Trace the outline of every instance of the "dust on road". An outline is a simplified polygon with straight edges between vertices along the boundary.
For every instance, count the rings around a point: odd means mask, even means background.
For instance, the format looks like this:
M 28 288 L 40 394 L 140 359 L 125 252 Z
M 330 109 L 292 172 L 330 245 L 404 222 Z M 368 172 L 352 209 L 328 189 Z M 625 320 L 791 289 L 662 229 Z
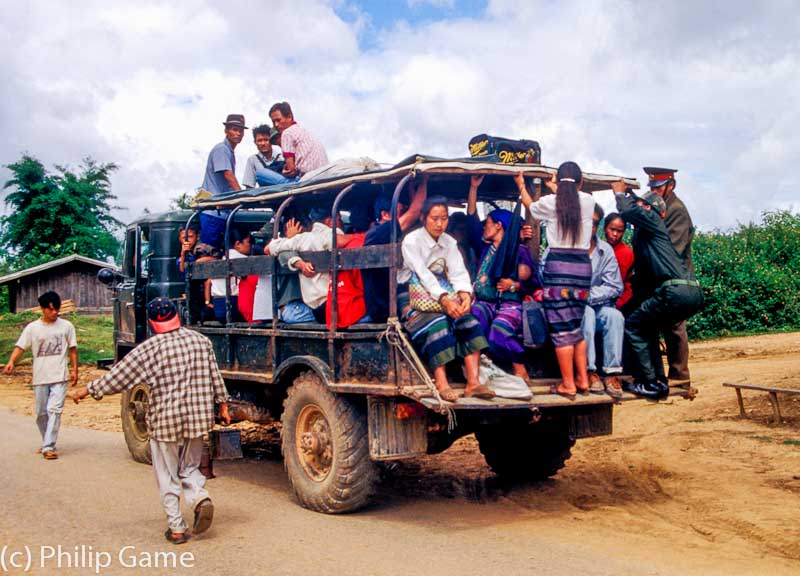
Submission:
M 800 376 L 796 358 L 800 345 L 800 332 L 693 343 L 691 371 L 700 396 L 694 401 L 677 400 L 658 404 L 636 402 L 616 408 L 614 436 L 579 441 L 567 466 L 551 481 L 514 487 L 501 483 L 485 465 L 473 437 L 464 438 L 443 454 L 406 461 L 385 470 L 377 504 L 369 514 L 391 510 L 400 522 L 409 521 L 408 530 L 435 529 L 441 522 L 460 523 L 452 516 L 454 506 L 466 519 L 478 515 L 487 526 L 503 526 L 504 534 L 522 537 L 531 529 L 565 543 L 578 542 L 585 550 L 626 558 L 643 566 L 679 567 L 685 571 L 754 574 L 768 570 L 774 574 L 800 572 L 800 523 L 796 520 L 800 503 L 800 397 L 781 397 L 783 424 L 771 424 L 772 411 L 765 393 L 744 393 L 749 418 L 741 420 L 733 391 L 722 387 L 722 382 L 744 382 L 800 388 Z M 117 397 L 65 408 L 64 425 L 109 431 L 121 431 Z M 31 414 L 32 398 L 22 366 L 17 376 L 0 380 L 0 403 L 22 414 Z M 224 466 L 223 474 L 241 473 L 248 465 Z M 447 505 L 450 519 L 435 517 Z M 94 373 L 84 368 L 81 380 L 87 381 Z M 269 468 L 280 474 L 280 466 Z

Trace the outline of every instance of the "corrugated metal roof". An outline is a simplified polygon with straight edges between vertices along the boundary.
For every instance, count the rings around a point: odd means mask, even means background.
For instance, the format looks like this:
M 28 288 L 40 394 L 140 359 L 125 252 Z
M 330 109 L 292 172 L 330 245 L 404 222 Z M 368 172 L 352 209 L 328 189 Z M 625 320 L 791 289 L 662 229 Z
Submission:
M 0 286 L 12 281 L 30 275 L 34 274 L 72 262 L 77 261 L 96 266 L 99 268 L 110 268 L 116 271 L 121 269 L 115 265 L 76 254 L 64 257 L 20 271 L 4 276 L 0 277 Z

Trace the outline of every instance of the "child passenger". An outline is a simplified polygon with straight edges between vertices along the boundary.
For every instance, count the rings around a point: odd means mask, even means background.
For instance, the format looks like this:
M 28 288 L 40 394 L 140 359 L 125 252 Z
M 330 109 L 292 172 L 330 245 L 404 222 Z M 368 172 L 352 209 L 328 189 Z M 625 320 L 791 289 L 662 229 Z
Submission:
M 207 308 L 213 309 L 215 320 L 225 323 L 226 319 L 226 278 L 211 278 L 206 283 L 205 300 Z M 231 239 L 233 243 L 233 247 L 229 249 L 228 255 L 229 259 L 245 258 L 250 255 L 252 238 L 249 231 L 244 231 L 234 227 L 231 231 Z M 232 322 L 242 321 L 242 317 L 239 311 L 238 301 L 239 297 L 239 278 L 231 277 L 230 284 Z

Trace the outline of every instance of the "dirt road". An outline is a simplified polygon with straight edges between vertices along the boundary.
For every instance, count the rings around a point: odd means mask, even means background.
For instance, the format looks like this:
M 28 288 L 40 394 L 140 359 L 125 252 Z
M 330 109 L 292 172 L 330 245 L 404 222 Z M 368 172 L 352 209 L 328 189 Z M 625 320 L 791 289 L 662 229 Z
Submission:
M 183 570 L 219 574 L 535 574 L 800 574 L 800 400 L 782 399 L 785 423 L 769 424 L 771 412 L 766 395 L 754 394 L 744 397 L 751 418 L 740 420 L 733 391 L 720 387 L 723 381 L 759 383 L 798 387 L 800 333 L 712 341 L 692 346 L 692 372 L 701 396 L 693 402 L 627 404 L 616 410 L 614 436 L 578 442 L 567 466 L 553 481 L 527 486 L 501 486 L 479 456 L 473 439 L 466 438 L 444 454 L 408 462 L 391 470 L 372 509 L 344 517 L 328 517 L 305 511 L 292 502 L 280 461 L 265 460 L 215 464 L 216 478 L 208 484 L 218 505 L 218 518 L 209 534 L 175 550 L 193 552 L 196 567 Z M 0 409 L 0 546 L 88 546 L 114 554 L 127 544 L 144 554 L 173 548 L 159 540 L 164 523 L 150 469 L 129 460 L 120 434 L 104 431 L 119 428 L 117 399 L 68 407 L 60 447 L 63 459 L 49 463 L 34 455 L 37 435 L 30 413 L 31 393 L 23 387 L 24 376 L 0 382 L 0 403 L 20 414 Z M 101 574 L 131 573 L 115 558 L 114 564 Z

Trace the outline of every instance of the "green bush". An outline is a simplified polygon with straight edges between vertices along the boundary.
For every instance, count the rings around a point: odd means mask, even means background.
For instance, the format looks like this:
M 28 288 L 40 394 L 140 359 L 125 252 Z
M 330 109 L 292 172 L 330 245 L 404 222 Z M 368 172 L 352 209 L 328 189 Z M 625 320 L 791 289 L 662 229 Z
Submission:
M 688 322 L 689 335 L 696 338 L 800 328 L 800 220 L 800 216 L 787 211 L 764 212 L 761 224 L 747 224 L 729 232 L 698 233 L 693 244 L 693 256 L 696 275 L 703 287 L 705 298 L 705 309 Z
M 113 332 L 113 317 L 106 315 L 91 315 L 71 313 L 62 316 L 74 324 L 78 343 L 79 364 L 95 364 L 98 359 L 114 357 Z M 15 314 L 6 313 L 0 316 L 0 360 L 5 365 L 18 338 L 26 324 L 41 317 L 37 312 L 22 312 Z M 21 363 L 30 363 L 30 350 L 22 358 Z

